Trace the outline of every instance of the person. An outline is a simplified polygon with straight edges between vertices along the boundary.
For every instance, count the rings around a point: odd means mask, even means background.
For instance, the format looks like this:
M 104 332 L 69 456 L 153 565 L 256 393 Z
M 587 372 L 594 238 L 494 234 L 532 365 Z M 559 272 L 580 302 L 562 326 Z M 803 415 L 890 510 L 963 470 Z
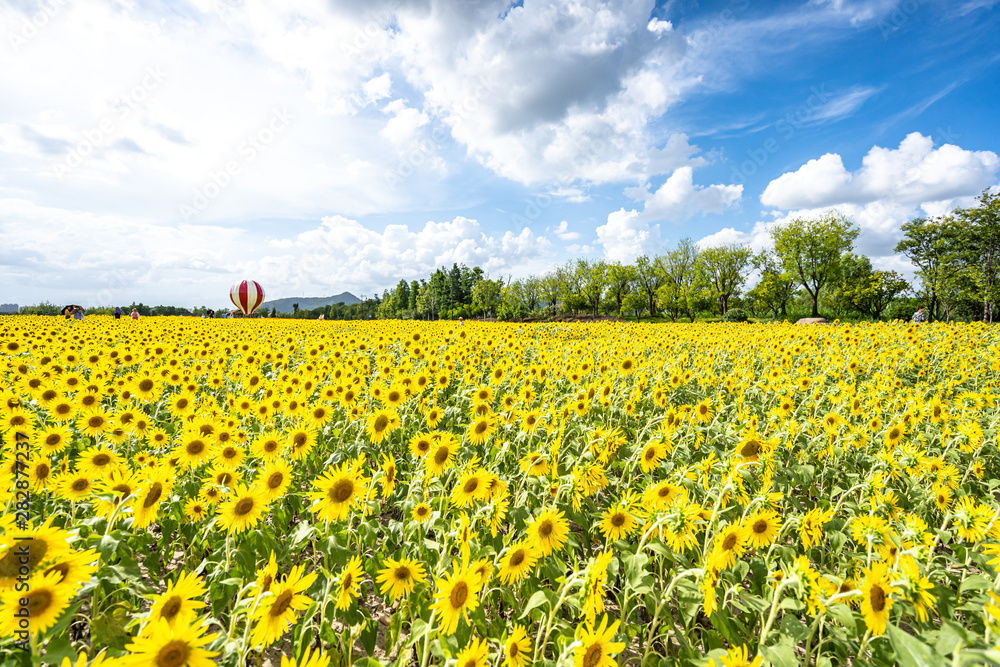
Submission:
M 117 306 L 116 306 L 113 311 L 114 319 L 120 319 L 121 315 L 122 315 L 122 311 L 121 307 Z
M 464 326 L 464 319 L 461 317 L 460 316 L 458 322 L 459 326 Z
M 135 320 L 139 319 L 139 314 L 136 308 L 133 308 L 130 315 L 131 319 Z
M 912 317 L 912 323 L 924 323 L 927 321 L 927 317 L 924 306 L 919 306 L 917 310 Z
M 84 309 L 78 305 L 73 311 L 73 315 L 74 319 L 79 320 L 84 320 Z

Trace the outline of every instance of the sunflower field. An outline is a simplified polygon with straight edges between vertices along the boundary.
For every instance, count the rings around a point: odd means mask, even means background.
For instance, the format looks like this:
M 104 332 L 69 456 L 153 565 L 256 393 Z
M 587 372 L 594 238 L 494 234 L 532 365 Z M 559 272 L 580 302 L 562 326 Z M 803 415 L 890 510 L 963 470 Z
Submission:
M 984 325 L 516 324 L 145 318 L 141 321 L 22 316 L 0 319 L 0 663 L 73 667 L 344 666 L 483 667 L 661 665 L 927 665 L 1000 664 L 1000 461 L 996 437 L 1000 414 L 1000 329 Z

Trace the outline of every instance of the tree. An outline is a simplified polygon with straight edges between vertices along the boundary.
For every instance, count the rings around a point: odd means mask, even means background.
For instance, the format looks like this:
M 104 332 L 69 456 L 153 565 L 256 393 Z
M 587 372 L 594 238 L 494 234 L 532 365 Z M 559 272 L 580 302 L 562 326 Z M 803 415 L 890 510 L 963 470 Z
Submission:
M 722 317 L 726 315 L 730 298 L 739 292 L 747 278 L 746 270 L 751 265 L 752 253 L 748 247 L 733 244 L 705 249 L 698 254 L 698 265 L 710 287 L 711 296 L 719 302 Z
M 819 219 L 795 218 L 785 225 L 771 229 L 776 252 L 786 270 L 794 274 L 812 299 L 812 317 L 819 317 L 818 305 L 820 292 L 837 276 L 842 256 L 850 251 L 860 231 L 853 222 L 841 214 L 831 210 Z
M 495 308 L 499 303 L 502 291 L 502 283 L 498 280 L 491 280 L 487 278 L 483 278 L 476 281 L 473 287 L 472 304 L 476 308 L 481 309 L 485 316 L 495 312 Z
M 699 252 L 690 237 L 680 240 L 678 246 L 656 260 L 663 274 L 663 281 L 657 291 L 657 300 L 662 308 L 669 313 L 673 322 L 682 313 L 686 314 L 693 323 L 694 313 L 702 297 L 706 284 L 697 271 Z
M 635 268 L 630 265 L 624 265 L 619 262 L 616 262 L 609 265 L 607 271 L 607 296 L 615 302 L 617 316 L 621 317 L 625 296 L 632 292 L 633 284 L 636 278 L 636 273 Z
M 665 280 L 664 273 L 659 263 L 645 255 L 637 257 L 635 267 L 636 283 L 646 297 L 650 317 L 654 316 L 656 312 L 657 292 Z
M 645 295 L 635 291 L 632 291 L 625 295 L 622 302 L 622 309 L 626 311 L 634 314 L 637 319 L 641 316 L 642 311 L 646 309 L 647 305 Z
M 785 270 L 777 256 L 772 253 L 765 251 L 755 255 L 752 259 L 754 266 L 761 275 L 755 287 L 748 293 L 753 299 L 771 310 L 774 318 L 787 316 L 787 304 L 795 294 L 796 279 L 793 274 Z
M 909 289 L 909 285 L 901 275 L 894 271 L 873 270 L 870 260 L 865 256 L 848 254 L 842 260 L 842 278 L 834 294 L 834 299 L 842 307 L 856 311 L 877 321 L 892 301 Z
M 524 304 L 529 312 L 535 311 L 541 301 L 542 295 L 542 282 L 540 278 L 533 276 L 521 281 L 521 294 Z
M 917 273 L 929 302 L 928 310 L 929 318 L 933 320 L 939 318 L 939 308 L 949 272 L 954 269 L 950 264 L 955 251 L 958 234 L 957 223 L 953 216 L 942 216 L 930 219 L 918 218 L 903 223 L 901 230 L 904 235 L 895 248 L 895 252 L 904 254 L 917 269 Z
M 608 264 L 602 260 L 594 260 L 578 259 L 575 266 L 576 281 L 579 286 L 580 296 L 591 310 L 594 317 L 598 317 L 601 299 L 608 283 Z
M 981 303 L 984 322 L 993 322 L 997 304 L 1000 300 L 1000 193 L 994 193 L 987 190 L 980 195 L 978 207 L 956 211 L 961 224 L 958 229 L 958 245 L 961 249 L 961 256 L 969 270 Z
M 561 290 L 561 281 L 556 271 L 552 271 L 541 278 L 540 287 L 542 297 L 547 303 L 553 314 L 555 313 L 555 309 L 558 302 Z
M 293 303 L 292 305 L 293 309 L 293 314 L 297 314 L 301 305 L 298 303 Z
M 420 285 L 415 279 L 410 284 L 407 308 L 415 313 L 417 310 L 417 303 Z

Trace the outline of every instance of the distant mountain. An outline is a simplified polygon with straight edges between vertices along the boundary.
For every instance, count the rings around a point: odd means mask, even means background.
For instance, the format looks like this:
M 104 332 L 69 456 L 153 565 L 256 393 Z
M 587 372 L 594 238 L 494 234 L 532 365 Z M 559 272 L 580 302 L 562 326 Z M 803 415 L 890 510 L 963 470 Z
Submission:
M 293 304 L 298 303 L 300 310 L 308 310 L 336 304 L 341 302 L 347 305 L 361 303 L 360 299 L 349 292 L 345 292 L 338 295 L 326 297 L 296 297 L 277 299 L 270 301 L 266 301 L 259 307 L 258 312 L 270 311 L 271 308 L 275 308 L 277 312 L 284 313 L 289 313 L 293 312 Z

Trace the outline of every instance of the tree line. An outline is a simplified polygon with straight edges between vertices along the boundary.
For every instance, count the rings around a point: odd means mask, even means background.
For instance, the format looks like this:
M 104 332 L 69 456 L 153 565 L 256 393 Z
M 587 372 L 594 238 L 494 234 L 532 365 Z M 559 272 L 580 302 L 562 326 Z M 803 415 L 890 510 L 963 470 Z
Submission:
M 455 264 L 451 269 L 441 267 L 425 280 L 402 280 L 378 300 L 378 318 L 420 318 L 495 317 L 499 319 L 526 319 L 563 313 L 693 321 L 703 316 L 734 320 L 754 318 L 787 318 L 790 314 L 878 320 L 888 317 L 909 317 L 916 305 L 925 305 L 930 319 L 994 321 L 1000 293 L 1000 195 L 986 190 L 978 198 L 977 205 L 937 217 L 912 219 L 902 226 L 903 237 L 894 250 L 908 258 L 916 269 L 914 286 L 896 271 L 875 269 L 867 256 L 854 252 L 860 229 L 851 219 L 833 210 L 817 218 L 798 218 L 770 230 L 773 249 L 755 253 L 747 245 L 731 244 L 700 248 L 689 238 L 657 256 L 640 256 L 631 264 L 584 258 L 574 259 L 541 275 L 517 279 L 490 278 L 479 268 Z

